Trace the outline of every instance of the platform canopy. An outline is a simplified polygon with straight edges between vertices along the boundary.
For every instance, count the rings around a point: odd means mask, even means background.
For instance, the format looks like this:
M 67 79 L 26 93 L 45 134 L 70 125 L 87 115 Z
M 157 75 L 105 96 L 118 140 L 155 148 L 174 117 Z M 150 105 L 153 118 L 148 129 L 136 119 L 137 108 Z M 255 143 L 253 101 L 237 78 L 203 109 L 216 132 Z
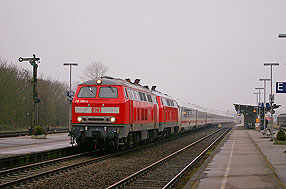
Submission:
M 250 114 L 257 114 L 257 110 L 258 106 L 248 105 L 238 104 L 234 104 L 235 109 L 238 115 L 239 114 L 247 115 Z
M 256 119 L 258 115 L 257 113 L 258 109 L 258 106 L 248 105 L 238 104 L 234 104 L 234 106 L 238 116 L 242 115 L 240 114 L 244 115 L 244 127 L 247 129 L 253 129 L 255 127 Z

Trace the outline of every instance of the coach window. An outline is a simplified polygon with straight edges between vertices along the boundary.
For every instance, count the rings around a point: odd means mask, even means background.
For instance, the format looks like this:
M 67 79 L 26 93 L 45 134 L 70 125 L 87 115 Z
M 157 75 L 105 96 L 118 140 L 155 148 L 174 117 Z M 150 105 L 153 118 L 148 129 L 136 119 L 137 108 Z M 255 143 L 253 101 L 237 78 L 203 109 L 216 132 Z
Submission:
M 174 101 L 174 107 L 178 108 L 178 105 L 176 101 Z
M 151 96 L 152 95 L 147 94 L 147 96 L 148 102 L 153 103 Z
M 99 97 L 102 98 L 118 98 L 118 92 L 117 88 L 109 86 L 110 87 L 101 87 L 99 90 Z
M 147 103 L 147 99 L 145 93 L 139 92 L 140 100 L 142 101 L 146 101 Z
M 139 96 L 138 91 L 133 90 L 133 92 L 135 100 L 140 101 L 140 100 Z
M 167 104 L 167 103 L 165 98 L 161 98 L 162 104 L 162 105 L 166 106 Z
M 170 108 L 171 104 L 170 106 L 170 102 L 167 98 L 167 104 Z
M 174 107 L 174 104 L 172 100 L 170 102 L 172 107 Z
M 142 94 L 144 101 L 148 102 L 147 101 L 146 94 L 144 93 L 142 93 Z
M 130 89 L 131 96 L 133 97 L 133 100 L 136 100 L 136 96 L 135 91 Z
M 154 104 L 157 104 L 157 98 L 156 97 L 152 95 L 152 99 Z
M 95 87 L 82 87 L 79 92 L 78 94 L 78 98 L 94 98 L 96 95 L 97 88 Z
M 139 96 L 141 101 L 143 101 L 143 95 L 140 91 L 139 93 Z

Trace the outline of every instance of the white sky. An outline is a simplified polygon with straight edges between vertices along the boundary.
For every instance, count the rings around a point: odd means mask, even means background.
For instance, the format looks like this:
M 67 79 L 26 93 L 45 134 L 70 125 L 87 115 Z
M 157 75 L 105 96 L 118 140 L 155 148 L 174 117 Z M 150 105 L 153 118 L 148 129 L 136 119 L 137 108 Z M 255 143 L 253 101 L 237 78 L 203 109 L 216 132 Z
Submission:
M 85 67 L 93 61 L 98 61 L 109 67 L 108 75 L 122 78 L 141 79 L 141 84 L 156 85 L 158 90 L 180 99 L 206 107 L 222 110 L 233 110 L 233 103 L 256 104 L 255 88 L 264 86 L 258 79 L 270 77 L 270 68 L 262 66 L 264 62 L 279 62 L 280 66 L 274 68 L 273 77 L 274 81 L 286 81 L 286 39 L 278 39 L 278 33 L 286 33 L 286 1 L 280 0 L 182 0 L 88 0 L 83 1 L 75 0 L 0 0 L 0 56 L 24 68 L 32 69 L 29 63 L 20 63 L 16 60 L 20 57 L 31 57 L 34 52 L 41 60 L 38 71 L 46 76 L 63 81 L 68 82 L 69 78 L 68 68 L 63 66 L 63 62 L 77 62 L 80 66 L 73 69 L 73 81 L 79 81 Z M 275 97 L 276 103 L 284 105 L 280 110 L 286 113 L 286 94 L 277 94 Z M 270 88 L 268 84 L 268 93 Z

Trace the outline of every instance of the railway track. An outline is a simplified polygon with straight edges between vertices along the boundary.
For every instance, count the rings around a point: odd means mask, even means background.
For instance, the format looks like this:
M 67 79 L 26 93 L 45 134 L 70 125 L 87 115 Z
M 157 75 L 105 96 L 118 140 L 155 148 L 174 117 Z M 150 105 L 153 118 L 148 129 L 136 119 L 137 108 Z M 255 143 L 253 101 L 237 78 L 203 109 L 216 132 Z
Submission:
M 198 160 L 203 156 L 208 149 L 209 149 L 231 129 L 229 128 L 223 128 L 202 138 L 179 150 L 144 168 L 131 175 L 108 187 L 108 189 L 115 188 L 171 188 L 186 171 Z
M 127 176 L 143 168 L 142 165 L 140 169 L 136 168 L 132 172 L 133 165 L 130 165 L 138 160 L 134 160 L 134 156 L 141 157 L 136 154 L 141 151 L 148 151 L 161 145 L 166 145 L 167 141 L 174 144 L 178 142 L 173 142 L 168 139 L 162 140 L 148 144 L 119 152 L 106 155 L 102 155 L 97 157 L 87 154 L 80 154 L 48 161 L 46 162 L 25 166 L 20 168 L 16 168 L 4 171 L 0 171 L 0 188 L 4 187 L 19 188 L 28 187 L 32 188 L 37 187 L 43 188 L 65 187 L 68 185 L 61 185 L 62 181 L 74 187 L 80 186 L 87 181 L 89 176 L 91 181 L 88 186 L 95 188 L 102 187 L 107 187 L 125 177 L 115 176 L 118 173 Z M 102 177 L 101 170 L 108 175 L 115 175 L 112 177 Z M 124 166 L 129 164 L 128 169 L 124 168 L 121 170 L 126 173 L 120 173 L 120 166 L 124 167 Z M 78 174 L 80 175 L 84 175 L 82 179 L 78 180 L 78 178 L 71 178 Z M 174 137 L 175 141 L 180 140 L 185 141 L 180 137 Z M 170 150 L 173 152 L 167 154 L 163 157 L 174 152 L 174 150 Z M 154 162 L 160 159 L 156 157 Z M 130 161 L 125 158 L 131 157 Z M 186 146 L 187 143 L 180 146 Z M 184 138 L 188 138 L 187 134 Z M 111 165 L 111 169 L 107 168 Z M 192 136 L 194 133 L 190 133 Z M 148 154 L 147 156 L 142 157 L 147 158 Z M 96 171 L 93 173 L 89 172 Z
M 48 175 L 56 173 L 60 173 L 67 170 L 71 170 L 77 167 L 85 166 L 116 156 L 143 148 L 149 146 L 156 145 L 157 143 L 161 143 L 166 140 L 162 140 L 157 142 L 156 142 L 119 152 L 103 155 L 98 154 L 97 157 L 93 157 L 91 152 L 86 152 L 68 156 L 51 160 L 46 161 L 27 165 L 0 171 L 0 188 L 5 187 L 13 187 L 19 185 L 24 184 Z
M 85 152 L 78 154 L 69 156 L 55 159 L 43 162 L 41 162 L 24 166 L 14 168 L 6 170 L 0 171 L 0 188 L 5 187 L 15 186 L 18 184 L 24 183 L 40 177 L 48 175 L 54 173 L 63 171 L 68 169 L 72 169 L 73 167 L 80 166 L 103 160 L 111 156 L 111 154 L 98 157 L 92 157 L 90 156 L 91 152 Z

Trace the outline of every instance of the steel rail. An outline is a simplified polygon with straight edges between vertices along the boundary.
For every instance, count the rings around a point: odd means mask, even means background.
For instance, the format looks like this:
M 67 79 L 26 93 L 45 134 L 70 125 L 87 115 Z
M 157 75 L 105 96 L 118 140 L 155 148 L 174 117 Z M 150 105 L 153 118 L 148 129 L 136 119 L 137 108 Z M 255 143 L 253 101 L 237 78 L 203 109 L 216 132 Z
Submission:
M 226 133 L 232 128 L 230 128 L 225 131 L 214 141 L 206 148 L 191 162 L 182 170 L 174 177 L 173 178 L 173 179 L 168 182 L 162 189 L 171 188 L 178 179 L 181 178 L 182 175 L 193 165 L 210 149 L 215 143 L 225 135 L 225 133 Z
M 58 172 L 79 166 L 83 166 L 85 164 L 93 163 L 104 160 L 111 157 L 117 156 L 121 154 L 130 152 L 131 151 L 135 151 L 141 148 L 148 146 L 156 145 L 157 143 L 161 143 L 165 141 L 167 139 L 164 139 L 157 142 L 149 143 L 151 144 L 136 147 L 131 149 L 116 153 L 110 154 L 105 155 L 81 162 L 70 165 L 65 166 L 40 173 L 36 173 L 36 174 L 11 181 L 12 182 L 1 183 L 1 179 L 0 182 L 0 188 L 2 187 L 6 187 L 18 184 L 23 182 L 41 177 L 50 174 Z M 34 167 L 40 166 L 44 165 L 45 162 L 50 163 L 57 163 L 57 160 L 59 160 L 58 162 L 62 161 L 66 158 L 69 158 L 67 157 L 62 157 L 64 158 L 60 158 L 37 163 L 10 169 L 6 170 L 0 171 L 0 176 L 6 174 L 10 174 L 14 172 L 16 172 L 27 169 L 31 169 Z M 71 155 L 74 156 L 79 155 L 77 154 L 75 155 Z M 90 152 L 86 152 L 84 153 L 88 153 Z
M 44 165 L 57 163 L 59 162 L 68 160 L 76 158 L 82 156 L 86 155 L 91 152 L 85 152 L 83 153 L 77 154 L 64 157 L 54 159 L 41 162 L 36 163 L 23 166 L 13 168 L 5 170 L 0 171 L 0 176 L 4 174 L 9 174 L 13 172 L 20 171 L 26 169 L 30 169 L 37 166 L 44 166 Z
M 93 163 L 103 160 L 110 157 L 114 155 L 115 154 L 110 154 L 106 155 L 103 156 L 99 157 L 98 157 L 88 160 L 83 161 L 78 163 L 74 163 L 74 164 L 61 167 L 57 168 L 47 171 L 41 173 L 37 173 L 34 175 L 29 176 L 17 179 L 10 182 L 2 183 L 0 183 L 0 188 L 3 187 L 7 187 L 13 185 L 19 184 L 19 183 L 34 179 L 39 178 L 39 177 L 54 173 L 65 170 L 70 169 L 77 166 L 82 166 L 86 164 Z
M 154 169 L 165 162 L 189 148 L 200 142 L 205 139 L 211 136 L 224 129 L 226 128 L 222 128 L 218 130 L 214 132 L 213 132 L 206 136 L 190 144 L 175 152 L 148 166 L 136 172 L 121 180 L 117 182 L 106 188 L 106 189 L 117 188 L 123 187 L 131 181 L 140 176 Z

